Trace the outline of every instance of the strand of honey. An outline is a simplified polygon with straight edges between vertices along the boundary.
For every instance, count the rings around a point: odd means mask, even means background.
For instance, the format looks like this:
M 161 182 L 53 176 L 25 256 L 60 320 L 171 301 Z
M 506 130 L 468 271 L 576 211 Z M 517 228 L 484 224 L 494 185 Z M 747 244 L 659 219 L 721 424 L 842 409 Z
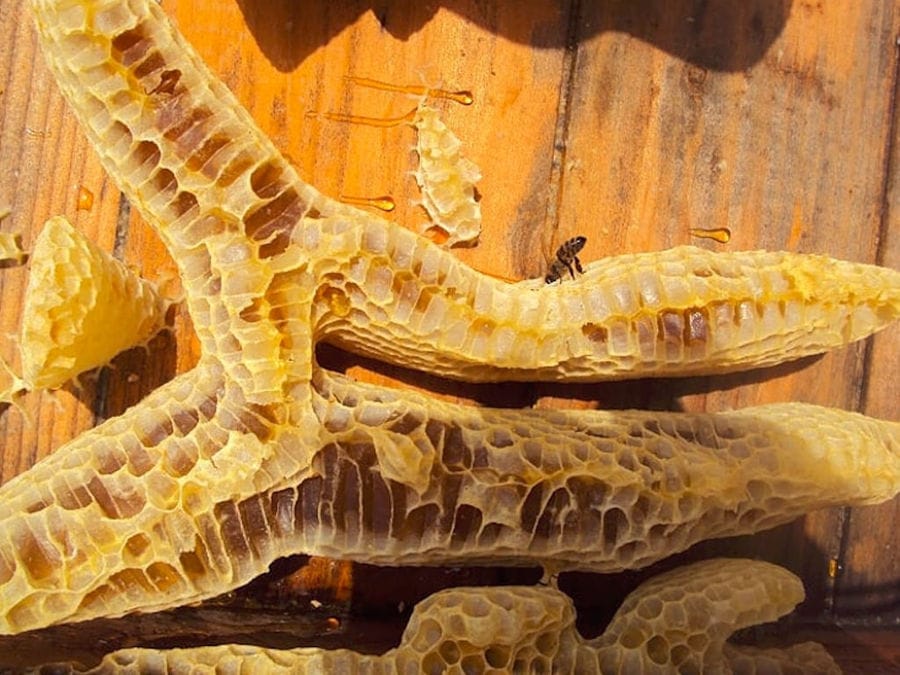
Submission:
M 331 121 L 366 125 L 378 127 L 394 127 L 403 124 L 409 124 L 413 122 L 417 109 L 415 108 L 409 112 L 400 117 L 386 118 L 381 118 L 331 112 L 317 113 L 312 113 L 312 115 L 318 115 Z
M 372 198 L 368 197 L 341 195 L 338 200 L 344 203 L 359 206 L 364 206 L 373 207 L 385 212 L 392 212 L 396 207 L 396 203 L 392 197 L 388 195 Z
M 439 88 L 432 88 L 419 85 L 399 85 L 368 78 L 356 76 L 346 76 L 347 80 L 360 86 L 388 91 L 398 92 L 431 98 L 442 98 L 451 100 L 464 105 L 471 105 L 474 101 L 473 95 L 467 90 L 452 91 Z

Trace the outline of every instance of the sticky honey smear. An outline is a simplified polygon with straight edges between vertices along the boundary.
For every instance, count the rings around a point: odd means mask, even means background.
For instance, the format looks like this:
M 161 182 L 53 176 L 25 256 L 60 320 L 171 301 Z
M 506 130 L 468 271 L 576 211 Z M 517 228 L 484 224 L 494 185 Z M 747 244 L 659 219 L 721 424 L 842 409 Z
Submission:
M 774 620 L 790 611 L 805 596 L 800 580 L 788 571 L 770 563 L 738 559 L 714 559 L 675 569 L 649 580 L 628 596 L 602 636 L 587 641 L 576 630 L 576 613 L 571 600 L 555 588 L 519 586 L 448 589 L 435 593 L 416 605 L 398 647 L 380 655 L 365 655 L 349 650 L 306 648 L 282 650 L 236 645 L 167 650 L 126 649 L 107 655 L 96 668 L 84 672 L 69 664 L 54 664 L 52 672 L 124 673 L 202 671 L 231 672 L 346 672 L 369 673 L 395 672 L 634 673 L 800 673 L 834 674 L 842 671 L 821 645 L 810 642 L 783 648 L 763 649 L 734 645 L 727 641 L 735 630 Z
M 20 342 L 24 383 L 28 389 L 54 389 L 84 372 L 106 364 L 119 352 L 145 343 L 165 326 L 165 317 L 171 302 L 161 296 L 154 284 L 140 278 L 73 228 L 64 217 L 58 216 L 48 220 L 35 243 L 23 311 Z
M 16 233 L 0 232 L 0 268 L 21 265 L 27 259 L 27 255 L 22 247 L 21 236 Z

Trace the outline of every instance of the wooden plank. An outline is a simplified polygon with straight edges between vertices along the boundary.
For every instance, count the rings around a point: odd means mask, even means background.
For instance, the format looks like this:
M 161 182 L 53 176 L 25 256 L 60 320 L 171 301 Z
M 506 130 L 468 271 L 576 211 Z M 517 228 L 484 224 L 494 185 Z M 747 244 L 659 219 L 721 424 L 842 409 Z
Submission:
M 841 622 L 875 623 L 896 626 L 900 621 L 900 545 L 897 534 L 900 529 L 900 498 L 887 504 L 851 510 L 848 516 L 835 604 L 835 611 Z M 863 411 L 870 415 L 896 420 L 900 414 L 900 385 L 896 376 L 900 369 L 900 326 L 895 325 L 873 338 L 867 357 L 863 385 Z M 886 139 L 890 152 L 887 167 L 879 246 L 879 264 L 900 269 L 900 112 L 895 105 L 892 111 L 892 132 Z M 900 62 L 894 49 L 893 76 L 895 99 L 900 92 Z
M 786 248 L 899 266 L 896 169 L 883 218 L 899 15 L 879 0 L 748 2 L 737 8 L 690 0 L 671 3 L 502 2 L 399 3 L 368 10 L 353 2 L 232 2 L 162 3 L 213 70 L 221 76 L 307 180 L 331 195 L 392 195 L 398 207 L 389 217 L 411 228 L 426 220 L 410 177 L 412 130 L 344 125 L 310 115 L 329 111 L 375 116 L 398 116 L 416 104 L 412 98 L 350 86 L 348 73 L 398 83 L 439 85 L 473 91 L 473 107 L 441 102 L 443 116 L 486 176 L 480 185 L 485 226 L 480 245 L 457 254 L 475 267 L 504 277 L 541 276 L 558 243 L 575 234 L 589 235 L 585 258 L 689 243 L 720 248 Z M 11 202 L 14 212 L 0 227 L 22 232 L 30 242 L 46 216 L 64 212 L 95 238 L 152 277 L 167 277 L 174 268 L 157 238 L 134 214 L 129 215 L 77 129 L 39 57 L 24 0 L 6 0 L 0 10 L 0 203 Z M 326 351 L 322 358 L 362 379 L 429 391 L 444 398 L 494 405 L 721 409 L 777 400 L 807 400 L 897 419 L 897 328 L 867 346 L 857 345 L 806 363 L 737 376 L 594 386 L 464 386 Z M 582 610 L 607 618 L 624 595 L 649 574 L 688 559 L 723 554 L 766 558 L 800 572 L 808 589 L 804 616 L 829 621 L 833 614 L 891 621 L 897 606 L 883 607 L 884 589 L 897 586 L 898 499 L 883 507 L 822 512 L 766 534 L 704 545 L 644 572 L 606 577 L 574 574 L 563 582 Z M 30 427 L 14 408 L 0 412 L 0 482 L 7 480 L 98 419 L 116 414 L 195 361 L 198 348 L 182 312 L 173 339 L 159 337 L 147 352 L 134 351 L 117 360 L 118 369 L 81 393 L 58 394 L 58 409 L 43 395 L 25 400 L 38 422 Z M 389 641 L 397 637 L 412 603 L 443 585 L 533 581 L 533 570 L 416 571 L 354 567 L 351 599 L 336 594 L 347 576 L 290 570 L 305 580 L 288 605 L 298 607 L 310 597 L 328 597 L 347 645 L 372 615 L 392 613 Z M 88 635 L 108 636 L 101 649 L 133 643 L 135 634 L 170 645 L 181 619 L 198 641 L 237 633 L 229 618 L 175 614 L 155 624 L 144 616 L 72 631 L 0 642 L 0 654 L 44 652 L 47 643 L 74 647 Z M 5 333 L 15 327 L 26 276 L 24 268 L 0 271 L 0 357 L 13 355 Z M 317 616 L 292 631 L 293 643 L 325 636 L 332 647 L 341 641 Z M 725 246 L 689 237 L 690 227 L 730 227 L 733 239 Z M 93 209 L 76 210 L 73 194 L 81 184 L 95 193 Z M 270 608 L 272 582 L 254 587 Z M 842 577 L 829 577 L 829 560 L 843 562 Z
M 574 71 L 557 241 L 577 233 L 593 234 L 603 252 L 639 251 L 687 243 L 723 248 L 707 240 L 691 242 L 690 227 L 728 227 L 733 234 L 727 249 L 783 248 L 870 262 L 877 261 L 896 57 L 893 43 L 900 18 L 888 3 L 874 2 L 795 3 L 788 14 L 779 2 L 741 10 L 688 1 L 659 7 L 657 15 L 620 3 L 584 3 L 578 25 L 583 26 Z M 756 374 L 666 384 L 670 403 L 689 409 L 718 410 L 780 400 L 797 400 L 861 410 L 860 388 L 865 372 L 866 345 L 853 345 L 798 368 L 784 367 Z M 802 521 L 741 545 L 741 551 L 785 565 L 802 576 L 807 586 L 806 614 L 819 617 L 833 605 L 828 560 L 839 558 L 844 512 L 836 509 L 809 515 Z M 900 420 L 896 392 L 871 389 L 875 414 Z M 865 566 L 881 564 L 875 551 L 868 550 Z M 707 553 L 725 550 L 718 544 L 702 548 Z M 896 354 L 897 342 L 888 340 L 885 349 Z M 768 37 L 772 44 L 753 49 Z

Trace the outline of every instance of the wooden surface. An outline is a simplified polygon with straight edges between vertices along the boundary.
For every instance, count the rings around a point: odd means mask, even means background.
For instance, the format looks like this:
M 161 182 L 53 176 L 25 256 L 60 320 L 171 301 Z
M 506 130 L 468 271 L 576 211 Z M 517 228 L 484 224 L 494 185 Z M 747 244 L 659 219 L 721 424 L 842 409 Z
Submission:
M 407 126 L 384 129 L 330 122 L 312 114 L 327 111 L 386 117 L 406 113 L 416 102 L 402 95 L 354 87 L 347 75 L 473 91 L 473 106 L 437 102 L 485 176 L 480 184 L 485 227 L 480 244 L 457 255 L 478 269 L 509 278 L 541 276 L 558 244 L 577 233 L 589 237 L 582 260 L 689 243 L 721 249 L 786 248 L 900 268 L 900 148 L 896 106 L 900 7 L 886 0 L 749 0 L 739 3 L 680 0 L 353 2 L 314 0 L 165 2 L 163 7 L 305 178 L 329 195 L 392 196 L 399 206 L 389 217 L 412 228 L 426 221 L 411 177 L 413 132 Z M 375 649 L 395 641 L 412 604 L 429 592 L 450 585 L 535 580 L 534 570 L 389 570 L 298 559 L 282 563 L 273 578 L 214 608 L 218 619 L 187 613 L 0 640 L 0 662 L 29 652 L 45 658 L 48 643 L 72 654 L 88 634 L 108 637 L 97 650 L 128 644 L 179 644 L 228 638 L 225 615 L 253 638 L 279 644 L 366 644 Z M 133 214 L 99 166 L 36 51 L 34 31 L 24 0 L 2 0 L 0 8 L 0 205 L 12 207 L 0 229 L 21 232 L 29 245 L 46 217 L 60 213 L 151 278 L 170 278 L 174 268 L 154 234 Z M 782 564 L 803 577 L 808 596 L 791 623 L 886 626 L 887 657 L 863 647 L 858 656 L 896 666 L 900 619 L 900 499 L 879 507 L 827 510 L 758 536 L 708 543 L 644 572 L 613 576 L 570 575 L 563 580 L 589 625 L 601 625 L 629 590 L 652 572 L 712 554 L 746 555 Z M 737 376 L 585 386 L 465 386 L 324 350 L 323 360 L 362 378 L 485 405 L 672 408 L 720 410 L 771 401 L 803 400 L 900 421 L 900 326 L 872 339 L 806 362 Z M 198 350 L 183 312 L 174 333 L 115 360 L 116 369 L 59 394 L 29 394 L 21 411 L 0 409 L 0 481 L 6 481 L 100 419 L 117 414 L 194 362 Z M 28 269 L 0 269 L 0 357 L 15 362 L 14 337 Z M 254 612 L 304 611 L 276 628 L 241 618 L 249 601 Z M 691 237 L 690 228 L 729 227 L 733 235 L 728 245 Z M 90 211 L 76 208 L 80 186 L 96 197 Z M 838 648 L 850 673 L 856 651 Z

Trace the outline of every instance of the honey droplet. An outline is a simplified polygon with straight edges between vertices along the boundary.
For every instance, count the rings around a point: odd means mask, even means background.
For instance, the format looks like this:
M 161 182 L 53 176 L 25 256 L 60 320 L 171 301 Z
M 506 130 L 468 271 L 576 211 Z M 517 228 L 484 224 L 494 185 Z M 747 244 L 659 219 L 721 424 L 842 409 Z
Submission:
M 77 200 L 77 209 L 87 211 L 92 209 L 94 198 L 93 193 L 85 187 L 80 185 L 78 189 Z
M 732 234 L 728 228 L 690 228 L 690 234 L 695 237 L 711 239 L 720 243 L 729 243 Z
M 444 90 L 431 90 L 429 92 L 440 91 L 443 97 L 454 101 L 466 106 L 474 104 L 474 98 L 471 92 L 467 90 L 461 90 L 452 92 Z
M 360 206 L 373 207 L 385 212 L 391 212 L 396 208 L 396 204 L 393 198 L 389 195 L 371 198 L 367 197 L 351 196 L 341 195 L 338 200 L 347 204 Z

